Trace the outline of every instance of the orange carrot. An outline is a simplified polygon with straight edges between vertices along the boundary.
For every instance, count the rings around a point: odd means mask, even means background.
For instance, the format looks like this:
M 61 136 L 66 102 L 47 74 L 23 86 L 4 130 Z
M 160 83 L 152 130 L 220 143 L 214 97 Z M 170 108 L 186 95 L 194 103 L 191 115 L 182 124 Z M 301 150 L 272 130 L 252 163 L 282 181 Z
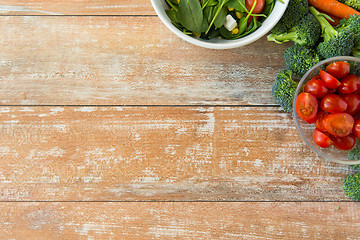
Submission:
M 360 12 L 359 12 L 352 8 L 344 4 L 339 2 L 336 0 L 308 0 L 309 4 L 318 9 L 326 13 L 337 17 L 341 19 L 344 18 L 349 18 L 351 14 L 352 15 L 355 14 L 360 15 Z

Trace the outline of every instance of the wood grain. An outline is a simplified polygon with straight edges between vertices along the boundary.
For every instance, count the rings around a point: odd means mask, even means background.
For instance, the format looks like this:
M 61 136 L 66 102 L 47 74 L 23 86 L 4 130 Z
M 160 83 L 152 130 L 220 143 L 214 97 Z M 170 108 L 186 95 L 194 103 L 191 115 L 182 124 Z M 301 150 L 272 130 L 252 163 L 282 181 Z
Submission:
M 47 1 L 43 0 L 0 0 L 0 15 L 155 15 L 155 12 L 152 7 L 150 0 L 103 0 L 99 1 L 95 0 L 51 0 Z
M 360 205 L 355 203 L 201 203 L 182 203 L 0 203 L 0 238 L 5 239 L 31 240 L 50 239 L 135 239 L 139 240 L 158 239 L 278 239 L 292 240 L 303 239 L 350 239 L 355 240 L 360 238 Z
M 348 167 L 328 162 L 316 156 L 300 139 L 289 114 L 281 113 L 278 108 L 258 107 L 187 107 L 0 107 L 0 159 L 5 160 L 0 162 L 0 200 L 23 201 L 97 201 L 120 200 L 141 201 L 145 200 L 164 201 L 195 201 L 199 200 L 214 201 L 334 201 L 350 200 L 342 191 L 342 181 L 349 172 Z
M 271 86 L 278 72 L 284 68 L 283 53 L 288 46 L 268 42 L 264 37 L 255 43 L 243 48 L 228 50 L 210 50 L 191 45 L 181 40 L 167 29 L 157 17 L 104 17 L 14 16 L 2 16 L 0 23 L 0 41 L 2 48 L 0 55 L 0 104 L 13 105 L 190 105 L 212 105 L 275 104 L 271 91 Z

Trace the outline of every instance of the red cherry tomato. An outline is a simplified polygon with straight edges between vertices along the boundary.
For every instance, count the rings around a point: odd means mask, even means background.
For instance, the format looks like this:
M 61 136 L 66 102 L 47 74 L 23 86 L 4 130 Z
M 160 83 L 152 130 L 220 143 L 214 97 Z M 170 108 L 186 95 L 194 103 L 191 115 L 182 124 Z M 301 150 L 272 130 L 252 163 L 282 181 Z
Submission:
M 322 70 L 320 70 L 320 77 L 321 79 L 325 84 L 328 88 L 334 89 L 340 86 L 341 83 L 334 77 L 328 73 Z
M 326 129 L 324 128 L 323 121 L 324 117 L 329 114 L 329 113 L 320 109 L 317 115 L 317 119 L 315 123 L 315 127 L 322 132 L 326 132 Z
M 324 117 L 323 124 L 327 132 L 334 136 L 340 137 L 344 137 L 350 134 L 352 131 L 354 123 L 354 119 L 350 114 L 346 113 L 333 113 Z
M 360 87 L 360 79 L 356 75 L 350 74 L 340 80 L 341 84 L 337 89 L 337 92 L 342 93 L 352 93 L 357 91 Z
M 318 108 L 318 103 L 316 97 L 309 93 L 303 92 L 298 95 L 298 96 L 296 100 L 296 111 L 300 118 L 304 119 L 307 123 L 314 123 L 316 120 Z
M 354 116 L 360 109 L 360 95 L 359 95 L 355 93 L 351 93 L 347 94 L 342 94 L 341 97 L 345 100 L 347 104 L 347 108 L 346 108 L 345 112 L 350 114 Z
M 263 9 L 265 4 L 265 0 L 256 0 L 256 4 L 254 8 L 253 13 L 258 14 L 256 13 L 261 13 Z M 245 0 L 245 5 L 248 11 L 250 11 L 252 7 L 255 2 L 255 0 Z
M 356 138 L 360 139 L 360 120 L 356 120 L 353 127 L 353 134 L 354 134 Z
M 356 141 L 355 135 L 352 133 L 350 133 L 350 134 L 344 137 L 340 137 L 332 136 L 331 138 L 333 142 L 334 147 L 335 147 L 340 150 L 348 150 L 352 149 L 355 145 Z
M 336 78 L 340 79 L 343 78 L 349 74 L 350 70 L 350 64 L 347 62 L 341 61 L 337 61 L 330 64 L 326 67 L 326 72 L 330 74 Z
M 335 113 L 344 112 L 347 108 L 347 103 L 343 98 L 338 95 L 334 94 L 329 94 L 327 95 L 321 99 L 320 106 L 321 109 L 330 113 Z
M 311 80 L 307 82 L 304 86 L 304 91 L 310 93 L 316 97 L 317 99 L 322 98 L 328 93 L 328 89 L 324 83 L 319 79 L 312 78 Z
M 329 136 L 322 132 L 317 129 L 315 129 L 313 133 L 313 139 L 315 143 L 319 146 L 323 148 L 327 148 L 334 144 L 332 140 L 331 140 Z

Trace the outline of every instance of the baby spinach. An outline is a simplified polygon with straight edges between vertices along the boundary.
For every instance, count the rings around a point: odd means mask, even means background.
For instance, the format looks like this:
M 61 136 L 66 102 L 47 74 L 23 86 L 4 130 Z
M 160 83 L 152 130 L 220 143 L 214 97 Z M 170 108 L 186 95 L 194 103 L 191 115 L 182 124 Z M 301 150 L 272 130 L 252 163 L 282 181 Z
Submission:
M 228 39 L 235 39 L 243 37 L 255 31 L 267 17 L 272 11 L 276 1 L 283 1 L 281 0 L 265 0 L 265 5 L 261 14 L 253 14 L 255 3 L 249 11 L 245 5 L 245 0 L 179 0 L 165 0 L 171 9 L 166 11 L 169 18 L 176 27 L 186 34 L 193 35 L 205 39 L 210 39 L 216 37 Z M 238 25 L 235 32 L 229 31 L 224 27 L 225 20 L 228 13 L 237 21 Z M 238 14 L 235 12 L 240 12 L 241 17 L 237 18 Z
M 238 11 L 241 12 L 248 12 L 248 11 L 245 4 L 245 0 L 230 0 L 227 4 L 228 7 L 233 8 Z
M 198 33 L 204 32 L 207 28 L 207 21 L 204 21 L 203 13 L 199 0 L 181 0 L 178 7 L 176 12 L 177 16 L 178 19 L 183 26 L 187 29 L 193 32 Z

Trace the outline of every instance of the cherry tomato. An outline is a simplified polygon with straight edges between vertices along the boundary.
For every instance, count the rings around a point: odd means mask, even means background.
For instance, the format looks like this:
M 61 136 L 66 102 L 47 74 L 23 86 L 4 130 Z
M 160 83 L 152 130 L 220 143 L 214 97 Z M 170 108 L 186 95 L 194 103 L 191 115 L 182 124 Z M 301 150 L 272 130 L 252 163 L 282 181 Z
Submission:
M 353 134 L 354 134 L 356 138 L 360 139 L 360 120 L 356 120 L 353 127 Z
M 316 97 L 317 99 L 322 98 L 327 94 L 328 90 L 328 89 L 324 83 L 320 79 L 312 78 L 311 80 L 306 83 L 304 87 L 304 91 L 310 93 Z
M 327 132 L 334 136 L 340 137 L 344 137 L 350 134 L 352 131 L 354 123 L 354 119 L 350 114 L 346 113 L 333 113 L 324 117 L 323 124 Z
M 304 119 L 307 123 L 314 123 L 316 120 L 318 108 L 318 103 L 316 97 L 309 93 L 303 92 L 298 95 L 298 96 L 296 100 L 296 111 L 300 118 Z
M 350 133 L 350 134 L 344 137 L 340 137 L 332 136 L 331 138 L 333 142 L 334 147 L 335 147 L 340 150 L 348 150 L 352 149 L 355 145 L 356 141 L 355 135 L 352 133 Z
M 341 97 L 345 100 L 347 104 L 347 108 L 346 108 L 345 112 L 350 114 L 354 116 L 360 109 L 360 97 L 358 94 L 354 93 L 351 93 L 347 94 L 342 94 Z
M 315 123 L 315 127 L 322 132 L 326 132 L 326 129 L 324 128 L 323 121 L 324 117 L 329 114 L 329 113 L 320 109 L 317 115 L 317 119 Z
M 329 94 L 327 95 L 321 99 L 320 106 L 321 109 L 330 113 L 335 113 L 344 112 L 347 108 L 347 103 L 343 98 L 338 95 L 334 94 Z
M 336 78 L 340 79 L 343 78 L 349 74 L 350 70 L 350 64 L 347 62 L 341 61 L 337 61 L 330 64 L 326 67 L 326 72 L 330 74 Z
M 315 129 L 313 133 L 313 139 L 315 143 L 319 146 L 323 148 L 327 148 L 334 144 L 332 140 L 331 140 L 329 136 L 322 132 L 317 129 Z
M 256 4 L 252 13 L 258 14 L 256 13 L 261 13 L 263 9 L 265 4 L 265 0 L 256 0 Z M 248 11 L 250 11 L 252 7 L 255 2 L 255 0 L 245 0 L 245 5 Z
M 356 91 L 360 88 L 360 79 L 356 75 L 350 74 L 340 80 L 341 84 L 337 89 L 338 92 L 341 93 L 352 93 Z
M 320 70 L 320 77 L 321 79 L 325 84 L 328 88 L 334 89 L 340 86 L 341 83 L 336 78 L 330 74 L 322 70 Z

